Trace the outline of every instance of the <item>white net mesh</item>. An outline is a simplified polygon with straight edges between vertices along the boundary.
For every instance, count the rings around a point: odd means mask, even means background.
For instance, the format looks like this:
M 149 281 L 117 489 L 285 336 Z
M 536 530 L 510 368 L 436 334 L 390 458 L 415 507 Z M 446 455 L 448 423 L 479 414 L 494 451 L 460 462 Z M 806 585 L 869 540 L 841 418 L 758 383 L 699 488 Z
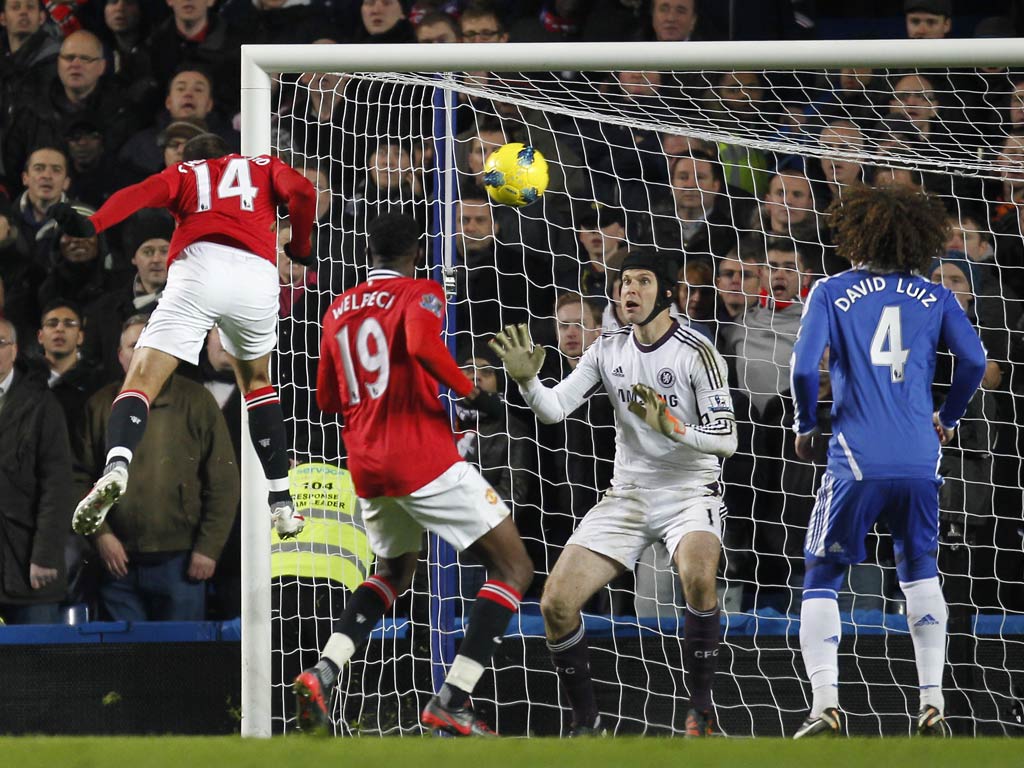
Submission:
M 366 224 L 381 210 L 407 210 L 422 224 L 430 262 L 440 262 L 442 237 L 455 237 L 451 337 L 460 365 L 506 397 L 508 417 L 497 423 L 459 414 L 459 448 L 509 503 L 537 567 L 534 598 L 570 532 L 608 484 L 614 447 L 611 408 L 602 392 L 560 426 L 542 427 L 490 359 L 485 339 L 508 322 L 529 322 L 535 339 L 548 346 L 547 384 L 564 377 L 599 327 L 615 327 L 615 266 L 629 248 L 656 247 L 681 265 L 678 316 L 712 338 L 729 363 L 741 432 L 740 450 L 723 468 L 728 516 L 720 588 L 726 631 L 715 697 L 722 728 L 730 734 L 791 734 L 810 704 L 797 637 L 804 533 L 823 465 L 801 462 L 792 451 L 788 366 L 803 294 L 812 279 L 844 268 L 832 251 L 824 210 L 851 183 L 915 185 L 941 196 L 951 213 L 953 257 L 937 272 L 966 304 L 994 363 L 943 463 L 941 563 L 950 610 L 947 712 L 959 733 L 1003 733 L 1011 728 L 1012 687 L 1024 674 L 1020 437 L 1020 300 L 1024 292 L 1024 73 L 1007 70 L 721 71 L 471 75 L 393 74 L 282 76 L 275 89 L 274 151 L 311 176 L 321 193 L 322 213 L 316 231 L 318 274 L 295 277 L 283 315 L 278 375 L 298 460 L 345 462 L 337 424 L 316 411 L 314 394 L 319 318 L 332 298 L 364 277 Z M 618 579 L 587 604 L 587 623 L 600 711 L 619 733 L 679 731 L 687 697 L 681 674 L 681 591 L 664 548 L 653 547 L 635 572 Z M 427 550 L 413 587 L 342 682 L 338 730 L 366 733 L 418 733 L 417 714 L 461 636 L 461 621 L 483 579 L 480 567 Z M 917 705 L 916 678 L 889 537 L 879 526 L 842 596 L 841 701 L 853 734 L 906 733 Z M 504 733 L 559 734 L 565 719 L 535 603 L 527 603 L 474 697 L 478 710 Z M 291 728 L 287 681 L 315 659 L 348 592 L 331 579 L 285 575 L 275 580 L 275 729 Z M 510 140 L 528 143 L 543 152 L 552 170 L 550 188 L 540 201 L 523 209 L 493 206 L 482 193 L 483 157 Z M 437 168 L 444 164 L 442 88 L 454 91 L 455 232 L 441 232 Z M 936 373 L 937 402 L 950 375 L 948 360 Z

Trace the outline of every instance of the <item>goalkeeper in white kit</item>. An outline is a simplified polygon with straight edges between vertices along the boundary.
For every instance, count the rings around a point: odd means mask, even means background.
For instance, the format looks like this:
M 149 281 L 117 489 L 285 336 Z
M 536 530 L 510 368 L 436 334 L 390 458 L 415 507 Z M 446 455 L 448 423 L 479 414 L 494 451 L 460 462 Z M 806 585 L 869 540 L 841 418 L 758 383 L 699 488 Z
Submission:
M 547 639 L 556 672 L 574 711 L 570 737 L 603 733 L 593 687 L 581 611 L 589 598 L 618 575 L 633 569 L 641 552 L 660 539 L 674 557 L 687 603 L 684 624 L 685 683 L 690 696 L 685 735 L 702 738 L 715 732 L 711 692 L 719 652 L 720 616 L 715 582 L 721 551 L 721 518 L 724 511 L 719 483 L 720 457 L 730 457 L 738 444 L 725 362 L 706 338 L 680 325 L 669 312 L 676 290 L 676 264 L 657 252 L 633 252 L 622 263 L 621 311 L 629 325 L 604 335 L 587 349 L 575 370 L 554 388 L 546 388 L 538 378 L 545 351 L 533 345 L 526 325 L 509 326 L 490 343 L 537 417 L 546 424 L 562 421 L 601 385 L 616 408 L 616 457 L 611 487 L 581 521 L 555 565 L 540 600 Z

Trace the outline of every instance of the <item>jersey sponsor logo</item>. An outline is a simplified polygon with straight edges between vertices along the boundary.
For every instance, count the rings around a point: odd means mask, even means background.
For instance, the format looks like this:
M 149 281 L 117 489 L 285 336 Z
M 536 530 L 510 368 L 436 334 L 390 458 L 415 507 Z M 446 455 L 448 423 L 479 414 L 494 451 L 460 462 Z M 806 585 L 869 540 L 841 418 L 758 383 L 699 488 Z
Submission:
M 370 291 L 360 295 L 358 294 L 345 295 L 340 305 L 333 309 L 332 315 L 336 319 L 347 312 L 373 306 L 383 309 L 390 309 L 394 302 L 395 297 L 389 291 Z
M 437 296 L 431 293 L 427 293 L 421 297 L 420 306 L 433 314 L 440 319 L 442 312 L 442 302 Z
M 658 382 L 665 387 L 669 387 L 673 385 L 675 381 L 675 374 L 670 368 L 662 368 L 657 375 Z
M 619 400 L 624 403 L 629 403 L 640 399 L 633 393 L 632 389 L 617 388 L 617 392 Z M 662 396 L 669 407 L 677 407 L 679 402 L 677 394 L 669 393 L 667 394 L 662 394 Z
M 624 373 L 621 366 L 616 366 L 612 371 L 612 376 L 619 377 L 624 377 Z
M 485 494 L 485 497 L 488 503 L 492 505 L 496 505 L 498 503 L 499 499 L 496 493 L 492 488 L 488 488 Z

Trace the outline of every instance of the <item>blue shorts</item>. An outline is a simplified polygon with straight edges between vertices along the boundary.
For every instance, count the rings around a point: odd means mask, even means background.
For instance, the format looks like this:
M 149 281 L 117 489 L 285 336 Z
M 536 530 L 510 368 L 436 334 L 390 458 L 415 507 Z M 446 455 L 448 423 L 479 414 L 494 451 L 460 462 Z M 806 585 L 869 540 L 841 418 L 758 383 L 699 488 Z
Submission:
M 889 479 L 861 480 L 838 478 L 830 471 L 825 471 L 808 527 L 805 543 L 805 555 L 809 567 L 819 563 L 847 565 L 859 563 L 865 559 L 865 538 L 877 519 L 883 521 L 892 535 L 898 575 L 902 583 L 927 577 L 928 570 L 934 572 L 938 546 L 938 490 L 942 481 L 938 478 Z

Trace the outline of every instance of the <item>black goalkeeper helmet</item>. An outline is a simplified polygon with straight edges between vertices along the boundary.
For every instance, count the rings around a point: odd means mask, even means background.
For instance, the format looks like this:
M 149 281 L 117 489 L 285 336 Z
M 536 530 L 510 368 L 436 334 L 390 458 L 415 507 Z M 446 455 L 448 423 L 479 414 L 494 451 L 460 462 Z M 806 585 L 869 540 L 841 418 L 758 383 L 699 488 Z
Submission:
M 623 260 L 620 267 L 621 274 L 630 269 L 641 269 L 651 271 L 655 276 L 657 281 L 659 295 L 650 314 L 638 325 L 645 326 L 663 311 L 671 306 L 674 300 L 676 292 L 678 268 L 675 261 L 670 257 L 654 251 L 631 251 Z

